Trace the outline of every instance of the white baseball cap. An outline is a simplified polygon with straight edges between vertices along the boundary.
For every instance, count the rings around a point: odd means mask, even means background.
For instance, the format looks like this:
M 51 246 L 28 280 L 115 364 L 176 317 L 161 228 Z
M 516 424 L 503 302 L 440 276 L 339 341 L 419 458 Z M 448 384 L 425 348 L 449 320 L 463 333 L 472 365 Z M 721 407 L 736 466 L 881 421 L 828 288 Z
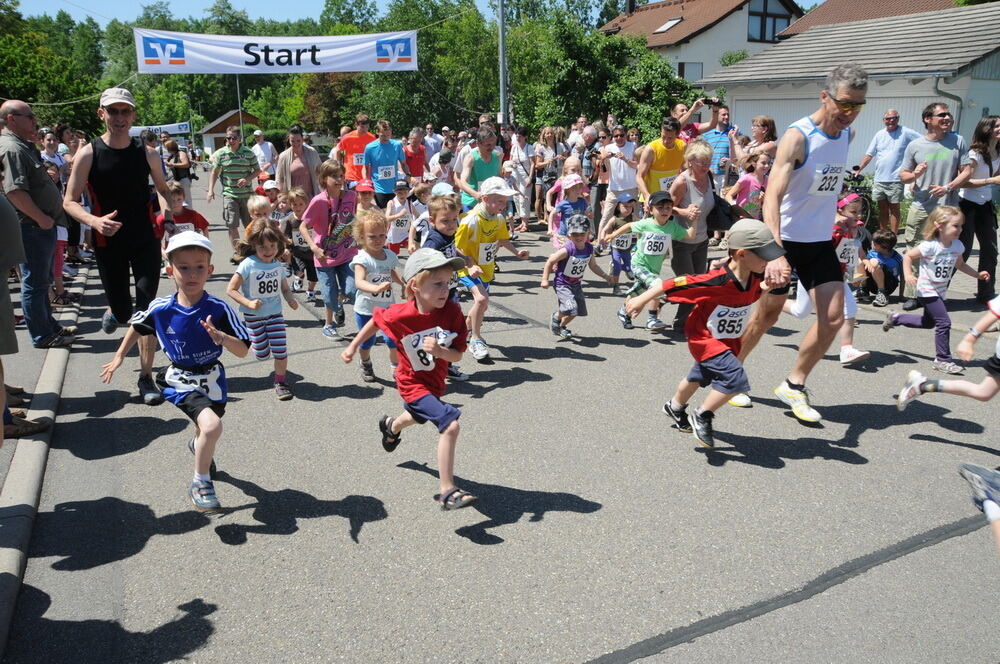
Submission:
M 483 181 L 479 188 L 479 192 L 482 196 L 493 195 L 512 196 L 518 193 L 508 186 L 504 179 L 494 176 Z
M 104 90 L 100 96 L 100 107 L 106 107 L 116 103 L 124 103 L 135 109 L 135 102 L 132 93 L 127 89 L 119 87 L 112 87 Z
M 263 183 L 262 188 L 266 191 L 272 189 L 278 189 L 278 186 L 275 180 L 268 180 Z
M 171 253 L 179 249 L 190 247 L 196 247 L 204 249 L 211 253 L 213 252 L 212 244 L 209 239 L 200 233 L 193 231 L 183 231 L 172 236 L 168 242 L 165 254 L 169 257 Z
M 255 130 L 253 133 L 254 136 L 262 136 L 263 134 L 262 130 L 258 129 L 259 130 Z

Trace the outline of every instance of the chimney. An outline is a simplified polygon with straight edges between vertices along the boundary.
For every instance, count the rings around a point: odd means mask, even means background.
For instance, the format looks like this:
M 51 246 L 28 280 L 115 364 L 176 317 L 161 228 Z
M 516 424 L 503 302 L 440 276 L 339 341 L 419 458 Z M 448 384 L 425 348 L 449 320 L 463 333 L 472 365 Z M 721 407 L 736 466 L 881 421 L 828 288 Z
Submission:
M 636 4 L 635 0 L 626 0 L 626 15 L 629 16 L 633 14 L 636 9 Z

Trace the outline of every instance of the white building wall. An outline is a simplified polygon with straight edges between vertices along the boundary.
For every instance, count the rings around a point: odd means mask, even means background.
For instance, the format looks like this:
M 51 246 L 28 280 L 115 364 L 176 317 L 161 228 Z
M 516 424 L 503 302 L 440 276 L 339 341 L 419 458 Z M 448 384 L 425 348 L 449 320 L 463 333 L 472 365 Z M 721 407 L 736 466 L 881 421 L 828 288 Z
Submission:
M 953 111 L 957 110 L 957 102 L 934 92 L 934 79 L 914 81 L 897 79 L 886 81 L 875 79 L 870 83 L 866 106 L 852 125 L 856 133 L 849 154 L 849 166 L 859 163 L 874 134 L 884 127 L 882 117 L 887 109 L 894 108 L 900 112 L 901 124 L 923 133 L 921 114 L 924 107 L 933 101 L 942 101 L 949 104 Z M 774 117 L 779 137 L 791 123 L 814 112 L 819 106 L 820 83 L 798 85 L 787 84 L 773 85 L 760 84 L 727 86 L 726 99 L 730 106 L 732 122 L 748 135 L 752 118 L 758 114 Z M 964 99 L 958 131 L 969 139 L 981 113 L 981 102 L 977 100 L 975 108 L 969 103 L 970 99 L 986 99 L 991 92 L 990 85 L 983 85 L 981 94 L 967 75 L 951 83 L 941 82 L 940 89 Z M 994 85 L 993 94 L 1000 95 L 1000 83 L 988 81 L 980 83 Z M 991 108 L 1000 109 L 1000 98 L 993 96 L 997 100 Z M 970 94 L 970 85 L 973 92 L 982 96 L 977 98 Z
M 674 47 L 655 49 L 661 56 L 669 61 L 676 70 L 678 62 L 701 62 L 703 67 L 703 76 L 707 77 L 722 68 L 718 60 L 727 51 L 745 50 L 751 56 L 773 45 L 765 42 L 751 42 L 747 40 L 749 18 L 748 5 L 745 5 L 714 26 L 698 35 L 689 42 Z M 669 30 L 663 34 L 670 35 Z
M 985 115 L 1000 115 L 1000 80 L 994 80 L 972 79 L 965 102 L 968 110 L 967 117 L 963 119 L 963 128 L 969 121 L 968 135 L 970 136 L 979 118 Z

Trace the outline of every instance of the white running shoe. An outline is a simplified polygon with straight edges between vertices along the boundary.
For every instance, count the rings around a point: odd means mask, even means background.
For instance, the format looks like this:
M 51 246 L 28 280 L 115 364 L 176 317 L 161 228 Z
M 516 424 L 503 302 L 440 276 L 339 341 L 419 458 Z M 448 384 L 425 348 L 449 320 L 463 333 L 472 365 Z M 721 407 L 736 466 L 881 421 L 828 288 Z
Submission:
M 786 379 L 774 390 L 774 394 L 783 402 L 790 407 L 794 415 L 800 420 L 805 422 L 814 423 L 821 421 L 821 415 L 814 409 L 810 405 L 807 390 L 798 390 L 792 389 L 788 384 Z
M 903 411 L 910 401 L 911 401 L 921 394 L 920 387 L 927 379 L 924 375 L 915 370 L 910 370 L 907 375 L 906 383 L 897 397 L 897 407 L 899 411 Z
M 840 361 L 842 365 L 849 365 L 866 359 L 870 357 L 870 352 L 858 349 L 853 346 L 842 346 L 840 353 Z
M 737 393 L 728 402 L 729 405 L 742 408 L 748 408 L 752 406 L 751 397 L 746 393 Z
M 482 338 L 477 338 L 470 341 L 469 348 L 475 360 L 480 361 L 487 359 L 490 355 L 490 348 Z
M 946 361 L 935 359 L 933 363 L 933 368 L 937 371 L 952 375 L 960 374 L 965 370 L 961 366 L 952 361 Z

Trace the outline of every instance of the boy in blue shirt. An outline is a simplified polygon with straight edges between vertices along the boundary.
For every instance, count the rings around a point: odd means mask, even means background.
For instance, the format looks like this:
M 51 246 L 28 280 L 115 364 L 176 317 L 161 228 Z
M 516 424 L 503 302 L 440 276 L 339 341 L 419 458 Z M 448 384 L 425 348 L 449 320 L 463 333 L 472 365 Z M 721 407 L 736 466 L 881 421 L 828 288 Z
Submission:
M 113 359 L 102 367 L 101 379 L 108 384 L 125 357 L 141 336 L 156 334 L 162 349 L 172 363 L 156 377 L 165 399 L 180 408 L 196 424 L 196 437 L 187 444 L 195 456 L 195 474 L 188 493 L 196 509 L 203 512 L 217 512 L 221 510 L 212 480 L 215 447 L 222 432 L 221 420 L 227 400 L 227 387 L 224 367 L 218 360 L 225 348 L 239 357 L 246 357 L 250 346 L 249 333 L 237 313 L 223 300 L 205 293 L 205 284 L 213 272 L 211 243 L 207 237 L 193 231 L 184 231 L 173 236 L 167 246 L 168 272 L 178 288 L 173 296 L 155 299 L 147 310 L 134 314 L 129 322 L 130 327 Z
M 867 253 L 866 259 L 862 263 L 868 275 L 861 289 L 863 294 L 876 293 L 872 306 L 881 307 L 888 306 L 888 294 L 894 292 L 898 289 L 902 276 L 903 259 L 901 255 L 894 250 L 896 242 L 896 235 L 890 230 L 882 229 L 875 232 L 872 238 L 872 248 Z

